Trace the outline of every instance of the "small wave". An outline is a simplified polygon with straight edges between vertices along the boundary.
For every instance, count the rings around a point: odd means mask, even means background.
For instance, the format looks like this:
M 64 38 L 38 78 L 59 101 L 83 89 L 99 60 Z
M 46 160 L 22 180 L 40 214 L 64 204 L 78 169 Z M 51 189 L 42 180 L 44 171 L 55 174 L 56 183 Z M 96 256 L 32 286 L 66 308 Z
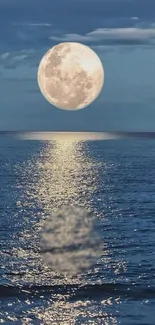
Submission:
M 142 299 L 155 298 L 155 287 L 144 286 L 136 284 L 129 285 L 123 284 L 119 284 L 107 283 L 105 284 L 93 284 L 81 285 L 83 286 L 73 284 L 61 285 L 45 285 L 41 286 L 35 285 L 14 286 L 8 285 L 9 286 L 1 285 L 0 288 L 0 298 L 10 297 L 33 296 L 58 294 L 65 295 L 70 295 L 70 299 L 102 299 L 109 296 L 114 297 L 123 297 L 127 299 L 141 300 Z
M 77 295 L 82 297 L 84 298 L 88 298 L 93 299 L 98 297 L 98 298 L 102 297 L 100 298 L 106 297 L 110 295 L 115 297 L 117 296 L 121 297 L 134 299 L 155 298 L 155 289 L 154 287 L 152 288 L 148 286 L 144 286 L 137 284 L 133 284 L 129 285 L 125 284 L 119 284 L 107 283 L 105 284 L 98 284 L 92 285 L 94 284 L 84 286 L 79 289 L 76 293 L 76 297 L 78 296 Z
M 68 285 L 45 285 L 41 286 L 37 285 L 24 285 L 18 286 L 4 285 L 0 285 L 0 298 L 5 297 L 23 296 L 29 296 L 45 294 L 66 294 L 71 293 L 78 287 L 74 285 Z

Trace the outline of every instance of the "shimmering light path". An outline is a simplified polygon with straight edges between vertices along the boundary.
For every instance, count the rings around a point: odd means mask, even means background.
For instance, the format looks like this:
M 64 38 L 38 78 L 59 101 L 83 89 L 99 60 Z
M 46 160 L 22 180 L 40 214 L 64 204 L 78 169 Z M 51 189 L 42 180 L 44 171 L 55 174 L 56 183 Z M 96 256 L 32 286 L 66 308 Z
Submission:
M 155 193 L 155 171 L 154 167 L 155 155 L 155 140 L 131 140 L 107 141 L 81 140 L 72 138 L 68 141 L 58 139 L 41 141 L 34 139 L 30 141 L 22 141 L 8 137 L 0 137 L 0 184 L 0 266 L 0 318 L 1 322 L 20 324 L 71 324 L 79 325 L 83 324 L 120 325 L 154 325 L 155 281 L 154 277 L 155 261 L 154 211 Z M 66 277 L 58 273 L 53 272 L 44 262 L 40 252 L 40 231 L 44 222 L 52 212 L 61 207 L 62 203 L 66 205 L 78 205 L 86 208 L 99 220 L 102 237 L 103 251 L 101 258 L 91 269 L 80 276 Z

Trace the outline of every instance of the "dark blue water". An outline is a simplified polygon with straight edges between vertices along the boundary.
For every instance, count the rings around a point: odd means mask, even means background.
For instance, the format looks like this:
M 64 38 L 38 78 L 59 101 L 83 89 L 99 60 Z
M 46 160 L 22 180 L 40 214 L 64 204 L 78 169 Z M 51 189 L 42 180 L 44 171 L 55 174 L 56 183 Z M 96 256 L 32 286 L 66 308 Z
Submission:
M 115 324 L 132 325 L 155 325 L 155 320 L 155 182 L 155 140 L 130 140 L 88 141 L 77 140 L 31 141 L 24 141 L 6 138 L 0 138 L 0 323 L 12 324 L 100 324 L 111 325 Z M 103 250 L 101 258 L 97 260 L 95 265 L 84 274 L 70 278 L 54 272 L 44 263 L 40 254 L 39 241 L 39 233 L 43 222 L 52 211 L 64 204 L 68 205 L 75 204 L 90 209 L 100 223 L 103 243 Z

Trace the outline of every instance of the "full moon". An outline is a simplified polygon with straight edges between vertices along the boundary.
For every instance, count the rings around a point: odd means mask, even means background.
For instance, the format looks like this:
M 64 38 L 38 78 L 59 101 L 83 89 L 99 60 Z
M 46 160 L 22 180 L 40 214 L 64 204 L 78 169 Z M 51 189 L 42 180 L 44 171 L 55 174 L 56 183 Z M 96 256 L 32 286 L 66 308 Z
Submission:
M 104 82 L 104 69 L 101 61 L 95 52 L 87 46 L 79 43 L 71 42 L 65 42 L 57 45 L 47 51 L 41 60 L 38 69 L 38 84 L 41 92 L 46 99 L 53 105 L 58 108 L 66 110 L 76 110 L 84 108 L 93 102 L 99 95 L 102 89 Z

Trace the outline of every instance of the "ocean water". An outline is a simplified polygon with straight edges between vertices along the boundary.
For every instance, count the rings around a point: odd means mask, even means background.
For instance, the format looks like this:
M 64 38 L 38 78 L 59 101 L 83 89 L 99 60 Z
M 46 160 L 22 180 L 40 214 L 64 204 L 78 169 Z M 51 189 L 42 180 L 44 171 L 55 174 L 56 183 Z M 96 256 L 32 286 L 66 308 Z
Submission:
M 154 309 L 155 301 L 155 140 L 134 139 L 104 140 L 97 137 L 78 137 L 70 135 L 66 138 L 62 136 L 41 140 L 30 136 L 31 140 L 8 137 L 4 136 L 0 138 L 0 323 L 13 324 L 57 324 L 70 325 L 74 324 L 129 325 L 155 325 L 155 313 Z M 40 230 L 47 217 L 63 205 L 75 205 L 90 210 L 100 225 L 100 234 L 103 246 L 102 253 L 94 265 L 82 274 L 71 277 L 55 272 L 44 262 L 40 253 Z

